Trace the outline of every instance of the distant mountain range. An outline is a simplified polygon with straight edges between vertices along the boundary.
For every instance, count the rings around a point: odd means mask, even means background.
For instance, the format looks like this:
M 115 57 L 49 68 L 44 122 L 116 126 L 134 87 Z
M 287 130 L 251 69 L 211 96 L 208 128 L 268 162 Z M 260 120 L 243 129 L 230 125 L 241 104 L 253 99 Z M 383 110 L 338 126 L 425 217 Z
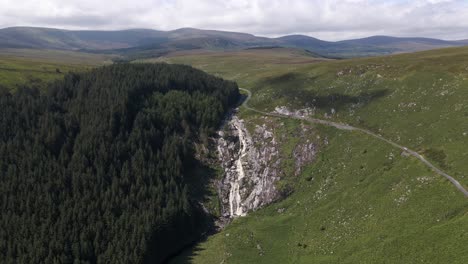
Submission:
M 77 50 L 92 52 L 117 53 L 133 57 L 139 57 L 158 56 L 173 51 L 202 49 L 203 50 L 234 50 L 257 47 L 270 47 L 274 46 L 289 47 L 304 49 L 323 56 L 334 57 L 347 57 L 368 56 L 417 51 L 448 47 L 468 45 L 468 40 L 450 41 L 426 38 L 404 38 L 380 36 L 334 42 L 326 41 L 303 35 L 292 35 L 276 38 L 257 37 L 251 34 L 189 28 L 184 28 L 171 31 L 161 31 L 149 29 L 136 29 L 113 31 L 79 31 L 45 28 L 23 27 L 13 27 L 11 28 L 0 29 L 0 48 L 19 48 L 42 49 Z

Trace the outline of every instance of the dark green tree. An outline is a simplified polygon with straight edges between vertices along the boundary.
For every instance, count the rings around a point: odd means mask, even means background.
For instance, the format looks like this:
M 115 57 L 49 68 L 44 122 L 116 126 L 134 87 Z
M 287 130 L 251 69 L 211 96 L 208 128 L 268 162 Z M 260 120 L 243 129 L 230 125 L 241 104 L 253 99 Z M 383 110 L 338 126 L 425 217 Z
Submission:
M 0 204 L 2 213 L 0 217 L 0 258 L 5 263 L 140 263 L 144 261 L 160 262 L 194 239 L 202 230 L 202 214 L 197 202 L 192 200 L 188 183 L 195 162 L 193 145 L 214 132 L 226 113 L 238 100 L 238 89 L 235 83 L 225 81 L 187 66 L 159 64 L 117 64 L 96 69 L 86 73 L 64 75 L 64 79 L 50 85 L 44 93 L 32 88 L 19 88 L 13 94 L 0 87 Z

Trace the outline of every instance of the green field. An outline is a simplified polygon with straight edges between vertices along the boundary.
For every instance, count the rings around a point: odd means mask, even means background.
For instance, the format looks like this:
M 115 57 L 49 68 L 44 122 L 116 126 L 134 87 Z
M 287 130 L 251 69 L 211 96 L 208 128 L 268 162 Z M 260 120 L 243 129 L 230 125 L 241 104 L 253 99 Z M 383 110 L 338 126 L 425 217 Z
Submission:
M 321 137 L 327 137 L 330 143 L 320 151 L 320 158 L 297 178 L 294 194 L 283 201 L 236 220 L 224 230 L 196 246 L 174 262 L 216 263 L 463 263 L 468 256 L 468 204 L 466 198 L 447 181 L 427 168 L 414 158 L 404 156 L 398 149 L 358 132 L 348 132 L 317 126 Z M 415 149 L 461 182 L 464 186 L 468 186 L 468 48 L 457 48 L 382 57 L 335 61 L 305 57 L 292 50 L 267 50 L 255 54 L 251 52 L 194 54 L 176 54 L 163 59 L 168 62 L 189 64 L 220 76 L 237 81 L 239 86 L 252 90 L 253 96 L 250 105 L 260 110 L 271 111 L 277 106 L 287 106 L 293 109 L 315 107 L 317 117 L 343 122 L 371 130 L 402 145 Z M 256 115 L 244 110 L 241 115 L 249 122 L 257 122 Z M 279 208 L 285 208 L 284 213 L 278 213 Z
M 14 49 L 0 49 L 0 85 L 12 89 L 16 88 L 23 85 L 35 86 L 41 88 L 46 83 L 61 78 L 66 72 L 73 72 L 84 71 L 100 65 L 111 63 L 112 56 L 104 55 L 90 54 L 78 52 L 66 51 L 44 50 Z

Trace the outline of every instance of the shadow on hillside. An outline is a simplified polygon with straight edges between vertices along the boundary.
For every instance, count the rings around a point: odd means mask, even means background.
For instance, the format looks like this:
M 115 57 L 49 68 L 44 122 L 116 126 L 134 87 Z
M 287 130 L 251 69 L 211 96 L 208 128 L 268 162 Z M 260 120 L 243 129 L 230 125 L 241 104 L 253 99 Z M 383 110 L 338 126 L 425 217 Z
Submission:
M 215 217 L 205 212 L 205 208 L 201 205 L 200 201 L 208 202 L 209 197 L 216 196 L 215 190 L 209 188 L 212 182 L 217 175 L 216 171 L 200 162 L 195 160 L 190 171 L 185 174 L 186 181 L 189 188 L 190 197 L 192 208 L 189 213 L 182 217 L 177 217 L 172 226 L 167 226 L 154 232 L 149 244 L 143 263 L 190 263 L 191 254 L 196 254 L 198 243 L 206 239 L 206 237 L 215 233 Z
M 257 89 L 258 91 L 267 87 L 273 88 L 271 91 L 271 95 L 273 100 L 282 98 L 286 98 L 290 102 L 297 104 L 301 107 L 315 107 L 324 110 L 334 109 L 338 111 L 353 104 L 355 105 L 364 106 L 379 98 L 383 97 L 389 94 L 389 89 L 380 89 L 367 92 L 362 92 L 356 95 L 350 95 L 334 92 L 328 94 L 320 93 L 314 90 L 311 90 L 311 83 L 319 77 L 319 76 L 310 77 L 304 74 L 294 73 L 287 73 L 282 75 L 270 78 L 266 78 L 260 81 L 257 85 Z
M 204 236 L 204 237 L 191 246 L 191 247 L 187 248 L 169 260 L 163 263 L 170 264 L 184 264 L 193 263 L 194 259 L 203 249 L 200 244 L 204 242 L 207 240 L 208 236 Z

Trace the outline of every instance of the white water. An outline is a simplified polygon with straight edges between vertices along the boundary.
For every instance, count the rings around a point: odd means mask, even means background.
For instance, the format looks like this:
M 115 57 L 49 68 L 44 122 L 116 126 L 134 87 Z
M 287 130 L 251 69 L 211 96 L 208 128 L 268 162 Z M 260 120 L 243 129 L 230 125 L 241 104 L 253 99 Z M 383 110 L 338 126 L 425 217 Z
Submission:
M 238 160 L 236 161 L 236 165 L 237 177 L 231 182 L 231 186 L 229 196 L 230 213 L 231 217 L 242 216 L 247 215 L 242 206 L 242 201 L 240 191 L 240 185 L 242 180 L 245 176 L 245 173 L 242 162 L 242 158 L 247 155 L 247 144 L 245 141 L 245 136 L 240 124 L 234 123 L 234 125 L 238 131 L 238 135 L 240 144 Z

